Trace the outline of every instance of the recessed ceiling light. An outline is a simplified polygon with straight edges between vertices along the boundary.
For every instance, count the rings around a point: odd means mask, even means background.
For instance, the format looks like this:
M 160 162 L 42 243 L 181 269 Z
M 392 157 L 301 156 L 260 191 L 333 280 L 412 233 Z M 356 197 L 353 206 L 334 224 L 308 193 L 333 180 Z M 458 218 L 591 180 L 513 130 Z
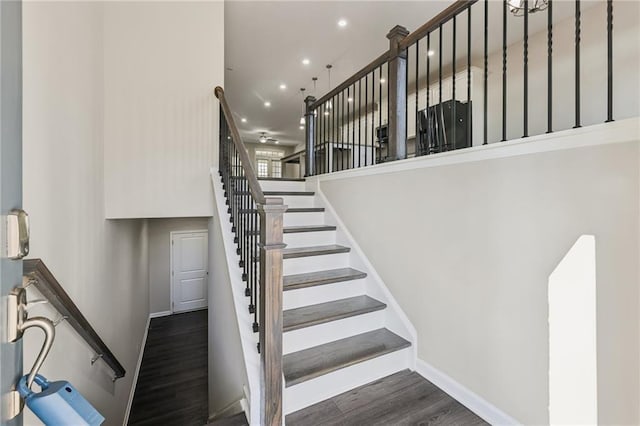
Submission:
M 310 64 L 310 60 L 306 58 L 302 60 L 302 64 L 304 65 L 308 65 Z
M 328 116 L 330 114 L 329 111 L 325 111 L 324 114 L 326 116 Z
M 274 141 L 275 144 L 279 144 L 279 141 L 277 140 Z
M 427 56 L 432 56 L 436 53 L 432 50 L 428 50 L 427 54 L 429 55 Z
M 341 27 L 346 27 L 348 23 L 345 19 L 340 19 L 338 22 L 338 26 Z
M 305 127 L 302 125 L 300 125 L 299 128 L 300 130 L 304 130 Z
M 382 78 L 381 77 L 380 82 L 382 84 L 386 82 L 386 79 Z
M 349 102 L 353 102 L 353 98 L 351 97 L 350 97 L 346 100 Z
M 280 84 L 279 88 L 282 90 L 284 90 L 288 87 L 284 84 Z
M 241 122 L 244 123 L 248 122 L 247 121 L 247 119 L 245 118 L 241 118 Z
M 272 104 L 268 101 L 265 101 L 264 104 L 265 107 L 270 107 L 271 105 Z

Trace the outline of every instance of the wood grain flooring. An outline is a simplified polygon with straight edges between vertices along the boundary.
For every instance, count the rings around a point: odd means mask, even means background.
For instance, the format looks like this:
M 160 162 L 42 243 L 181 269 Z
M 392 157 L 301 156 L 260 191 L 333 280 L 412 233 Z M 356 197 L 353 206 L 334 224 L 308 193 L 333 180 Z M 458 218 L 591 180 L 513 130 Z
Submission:
M 286 416 L 286 426 L 295 426 L 364 425 L 368 426 L 413 425 L 458 425 L 463 426 L 487 425 L 484 421 L 434 385 L 415 372 L 406 370 L 346 392 Z
M 193 312 L 178 314 L 151 320 L 145 348 L 128 424 L 133 426 L 144 425 L 185 426 L 206 424 L 208 419 L 208 356 L 207 309 Z

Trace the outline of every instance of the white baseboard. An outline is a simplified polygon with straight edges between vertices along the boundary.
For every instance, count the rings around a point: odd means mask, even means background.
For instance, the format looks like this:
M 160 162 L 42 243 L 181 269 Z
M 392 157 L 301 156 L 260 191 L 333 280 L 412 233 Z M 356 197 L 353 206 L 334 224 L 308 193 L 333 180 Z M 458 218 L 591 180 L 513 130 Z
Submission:
M 142 339 L 139 355 L 134 374 L 133 378 L 129 397 L 124 417 L 123 426 L 127 426 L 129 419 L 138 378 L 143 358 L 144 352 L 146 345 L 147 338 L 151 320 L 153 314 L 150 314 L 146 324 L 144 333 Z
M 486 421 L 490 424 L 496 426 L 505 426 L 520 425 L 521 423 L 511 417 L 458 382 L 446 374 L 422 360 L 417 359 L 416 366 L 416 371 L 422 376 L 428 380 L 455 399 L 467 408 Z
M 151 318 L 155 318 L 167 316 L 172 315 L 172 311 L 162 311 L 160 312 L 150 313 L 149 317 Z

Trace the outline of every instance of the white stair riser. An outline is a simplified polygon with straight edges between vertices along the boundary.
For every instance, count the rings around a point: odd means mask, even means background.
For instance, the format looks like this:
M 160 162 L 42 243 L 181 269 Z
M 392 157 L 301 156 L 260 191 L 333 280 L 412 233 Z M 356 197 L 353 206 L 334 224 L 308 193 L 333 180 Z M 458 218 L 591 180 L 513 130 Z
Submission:
M 314 196 L 307 195 L 285 196 L 273 196 L 267 195 L 267 197 L 279 198 L 283 198 L 283 203 L 290 208 L 309 207 L 314 207 Z
M 379 329 L 384 327 L 385 319 L 385 312 L 382 310 L 330 322 L 283 333 L 283 353 L 286 354 L 302 350 L 359 334 Z
M 283 240 L 287 247 L 305 247 L 314 246 L 335 244 L 336 238 L 336 231 L 320 231 L 318 232 L 311 232 L 289 233 L 283 234 Z
M 311 305 L 365 294 L 365 279 L 360 279 L 315 286 L 291 290 L 283 292 L 283 309 L 293 309 L 298 307 Z
M 259 180 L 260 185 L 263 191 L 305 191 L 305 182 L 289 181 L 279 181 Z
M 284 226 L 293 226 L 316 225 L 320 225 L 324 224 L 324 212 L 301 212 L 299 213 L 284 213 L 283 218 Z
M 339 254 L 335 254 L 316 256 L 305 257 L 288 259 L 284 259 L 283 264 L 284 275 L 288 275 L 320 271 L 347 267 L 349 262 L 349 253 L 341 253 Z
M 288 414 L 355 388 L 411 367 L 409 360 L 413 353 L 410 347 L 404 349 L 326 374 L 314 379 L 286 388 L 284 395 L 284 415 Z

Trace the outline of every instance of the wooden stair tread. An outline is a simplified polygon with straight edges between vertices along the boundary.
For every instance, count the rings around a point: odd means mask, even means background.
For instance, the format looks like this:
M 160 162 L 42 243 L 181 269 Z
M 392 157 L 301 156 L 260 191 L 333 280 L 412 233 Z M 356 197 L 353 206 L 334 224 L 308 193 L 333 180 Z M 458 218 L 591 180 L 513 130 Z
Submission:
M 303 226 L 289 226 L 283 228 L 283 234 L 292 233 L 317 232 L 331 231 L 335 231 L 337 229 L 336 226 L 328 225 L 307 225 Z M 246 232 L 246 235 L 252 235 L 259 234 L 259 229 L 254 230 L 250 230 Z
M 302 207 L 300 208 L 289 208 L 285 211 L 285 215 L 287 213 L 307 213 L 324 212 L 326 208 L 320 207 Z M 258 211 L 255 209 L 241 209 L 238 213 L 243 214 L 255 213 Z
M 344 253 L 348 253 L 351 248 L 335 244 L 333 245 L 316 246 L 302 247 L 286 248 L 282 250 L 284 260 L 285 259 L 315 256 L 333 254 Z
M 310 232 L 329 231 L 333 231 L 337 229 L 337 227 L 332 225 L 306 225 L 304 226 L 289 226 L 283 228 L 283 233 L 297 233 Z
M 286 387 L 292 386 L 340 369 L 409 347 L 411 343 L 387 329 L 383 328 L 343 339 L 289 354 L 283 356 L 283 369 Z
M 263 191 L 264 196 L 313 196 L 315 193 L 312 191 Z
M 285 332 L 337 320 L 381 310 L 386 309 L 386 304 L 365 295 L 352 297 L 288 310 L 283 312 L 283 331 Z
M 259 177 L 261 178 L 256 178 L 260 181 L 274 181 L 293 182 L 303 182 L 306 180 L 303 178 L 281 178 L 263 177 Z
M 334 283 L 348 281 L 365 278 L 367 274 L 352 268 L 340 268 L 338 269 L 326 270 L 322 271 L 289 275 L 283 276 L 283 286 L 285 291 L 309 287 Z

